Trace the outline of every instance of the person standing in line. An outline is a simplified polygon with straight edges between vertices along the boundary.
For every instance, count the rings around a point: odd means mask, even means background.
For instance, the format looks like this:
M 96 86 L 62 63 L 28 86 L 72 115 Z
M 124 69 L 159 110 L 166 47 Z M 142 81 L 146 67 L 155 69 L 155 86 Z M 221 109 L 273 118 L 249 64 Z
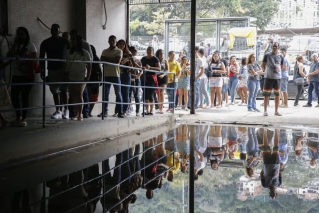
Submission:
M 97 63 L 92 63 L 92 69 L 89 81 L 101 81 L 102 77 L 102 72 L 101 65 Z M 98 101 L 99 91 L 99 85 L 98 83 L 96 84 L 87 84 L 89 96 L 89 102 L 96 102 Z M 100 61 L 100 58 L 97 56 L 95 47 L 92 45 L 90 45 L 90 46 L 92 50 L 93 57 L 93 61 Z M 93 117 L 92 114 L 93 109 L 95 104 L 93 103 L 94 104 L 90 104 L 90 106 L 89 117 Z
M 63 32 L 62 34 L 62 38 L 65 38 L 69 43 L 70 41 L 70 36 L 69 32 Z
M 65 57 L 66 51 L 70 48 L 70 44 L 68 40 L 59 36 L 60 32 L 60 26 L 57 24 L 53 24 L 51 27 L 51 37 L 43 41 L 40 46 L 40 53 L 39 58 L 45 58 L 45 54 L 48 59 L 62 59 Z M 64 69 L 64 62 L 49 61 L 47 62 L 48 74 L 48 78 L 50 82 L 60 82 L 67 81 L 67 77 L 65 76 Z M 54 102 L 55 105 L 68 104 L 67 85 L 53 84 L 49 84 L 50 90 L 53 96 Z M 62 115 L 62 107 L 57 106 L 55 111 L 51 117 L 53 119 L 69 119 L 69 107 L 64 105 L 64 111 Z M 44 74 L 46 69 L 45 65 L 45 61 L 40 61 L 40 66 Z M 42 76 L 43 79 L 45 76 Z
M 317 97 L 319 97 L 319 93 L 318 89 L 319 81 L 319 71 L 318 54 L 316 53 L 315 52 L 312 56 L 313 61 L 310 66 L 309 74 L 307 76 L 307 80 L 309 84 L 308 89 L 308 100 L 307 104 L 302 107 L 312 107 L 312 97 L 313 99 L 312 93 L 314 88 Z M 319 98 L 318 99 L 318 104 L 314 107 L 319 107 Z
M 20 108 L 29 108 L 29 96 L 32 89 L 33 85 L 22 85 L 25 83 L 30 83 L 34 82 L 35 77 L 33 71 L 30 74 L 29 61 L 22 61 L 18 58 L 32 58 L 36 59 L 36 54 L 37 50 L 33 42 L 31 42 L 29 33 L 27 29 L 23 27 L 18 27 L 16 31 L 16 36 L 14 40 L 14 43 L 11 48 L 7 54 L 8 57 L 15 57 L 18 59 L 12 62 L 11 61 L 12 67 L 12 80 L 11 80 L 13 84 L 22 84 L 20 85 L 11 85 L 11 96 L 12 104 L 15 110 L 16 118 L 15 120 L 11 122 L 11 126 L 23 127 L 27 126 L 26 117 L 27 119 L 27 110 L 20 110 Z M 20 95 L 21 97 L 21 106 L 20 103 Z
M 245 57 L 243 57 L 241 63 L 241 67 L 240 72 L 238 77 L 239 79 L 238 88 L 238 92 L 240 96 L 242 101 L 241 104 L 238 105 L 242 106 L 247 105 L 248 97 L 248 92 L 247 83 L 248 75 L 247 62 L 247 58 Z
M 248 77 L 247 86 L 249 91 L 248 96 L 248 103 L 247 108 L 248 106 L 248 111 L 256 112 L 260 112 L 260 111 L 257 107 L 256 103 L 256 99 L 260 84 L 260 75 L 263 75 L 263 72 L 261 68 L 257 62 L 256 63 L 256 59 L 255 54 L 250 54 L 247 59 L 247 61 L 248 67 L 247 67 L 249 75 Z
M 82 40 L 82 48 L 88 52 L 90 56 L 90 60 L 93 60 L 93 56 L 91 48 L 89 43 L 83 39 Z M 83 107 L 83 113 L 82 111 L 83 117 L 84 118 L 89 118 L 90 106 L 89 104 L 85 104 Z M 83 94 L 83 99 L 84 103 L 90 102 L 89 101 L 89 95 L 87 85 L 84 89 Z M 71 29 L 70 35 L 71 37 L 76 35 L 80 35 L 78 31 L 74 29 L 72 31 Z
M 158 49 L 155 54 L 158 59 L 159 59 L 162 72 L 167 72 L 168 70 L 168 64 L 167 60 L 164 59 L 164 53 L 162 49 Z M 159 87 L 161 87 L 166 88 L 168 83 L 168 77 L 166 73 L 159 73 L 157 75 L 157 79 Z M 164 89 L 158 89 L 158 102 L 161 104 L 158 104 L 159 110 L 157 113 L 161 114 L 165 113 L 163 111 L 163 104 L 162 104 L 164 101 Z
M 129 108 L 130 98 L 129 96 L 130 86 L 127 85 L 131 85 L 131 69 L 121 67 L 120 69 L 121 71 L 120 76 L 121 84 L 124 86 L 121 86 L 121 91 L 123 103 L 123 113 L 125 115 L 127 115 Z M 125 41 L 121 39 L 121 40 L 118 41 L 116 46 L 120 49 L 122 50 L 123 54 L 122 61 L 121 59 L 120 65 L 128 66 L 131 67 L 133 66 L 132 55 Z M 118 113 L 116 109 L 115 110 L 115 115 L 114 113 L 113 117 L 116 117 Z
M 297 107 L 299 106 L 299 100 L 304 90 L 304 80 L 307 75 L 303 64 L 304 61 L 303 56 L 298 56 L 296 60 L 296 62 L 294 68 L 294 75 L 293 79 L 297 87 L 297 91 L 294 103 L 294 106 Z M 297 84 L 296 82 L 298 81 L 299 83 Z
M 271 94 L 272 90 L 274 90 L 275 100 L 275 111 L 274 115 L 277 116 L 283 116 L 278 111 L 280 97 L 279 96 L 280 91 L 281 71 L 286 69 L 284 62 L 284 58 L 279 54 L 279 43 L 275 42 L 274 42 L 272 47 L 272 51 L 271 53 L 267 53 L 264 57 L 262 65 L 262 69 L 265 71 L 264 78 L 265 76 L 264 83 L 263 93 L 264 99 L 264 116 L 268 116 L 267 108 L 268 106 L 269 98 Z
M 152 46 L 150 47 L 153 47 L 155 53 L 158 49 L 159 43 L 158 37 L 155 35 L 153 35 L 153 38 L 150 45 Z
M 266 45 L 264 49 L 265 49 L 264 55 L 265 55 L 272 52 L 273 47 L 274 43 L 274 41 L 273 37 L 269 37 L 268 39 L 268 43 Z
M 124 118 L 123 113 L 122 97 L 121 92 L 121 86 L 115 84 L 121 84 L 120 75 L 120 67 L 115 65 L 104 64 L 104 76 L 105 82 L 108 82 L 104 85 L 105 93 L 105 101 L 109 102 L 109 97 L 111 85 L 111 83 L 116 83 L 113 85 L 116 97 L 116 102 L 117 102 L 116 106 L 118 114 L 118 118 Z M 122 50 L 120 49 L 116 46 L 117 40 L 115 36 L 111 35 L 109 38 L 109 43 L 110 47 L 102 51 L 101 60 L 110 63 L 116 64 L 120 64 L 123 54 Z M 108 117 L 108 103 L 104 103 L 104 113 L 105 111 L 104 117 Z M 98 115 L 98 117 L 102 117 L 102 113 Z
M 199 46 L 195 46 L 195 109 L 198 109 L 199 105 L 200 87 L 200 78 L 204 73 L 204 68 L 202 60 L 198 59 L 198 56 Z M 191 100 L 189 97 L 188 102 L 188 106 L 189 110 L 191 108 L 190 103 L 191 105 Z M 190 92 L 189 95 L 190 97 Z
M 131 85 L 134 86 L 138 86 L 136 87 L 131 87 L 129 96 L 130 98 L 130 100 L 132 96 L 134 96 L 136 108 L 136 116 L 140 116 L 140 90 L 141 82 L 140 78 L 144 71 L 135 69 L 132 72 L 132 80 Z M 132 57 L 133 66 L 136 68 L 142 68 L 142 65 L 139 59 L 136 58 L 137 52 L 136 48 L 132 46 L 130 48 L 133 58 Z M 132 102 L 131 100 L 129 101 Z
M 287 108 L 288 106 L 288 91 L 287 93 L 288 87 L 288 72 L 290 69 L 289 61 L 287 57 L 286 56 L 287 49 L 285 48 L 281 48 L 281 53 L 284 58 L 284 61 L 285 69 L 281 71 L 281 92 L 280 94 L 282 102 L 281 101 L 280 107 L 282 107 Z
M 240 69 L 240 68 L 236 61 L 236 57 L 235 56 L 231 56 L 230 58 L 229 73 L 229 87 L 230 91 L 231 101 L 230 105 L 235 105 L 235 93 L 238 83 L 238 76 Z
M 188 92 L 190 89 L 190 74 L 191 74 L 189 66 L 187 66 L 187 64 L 188 60 L 186 56 L 183 56 L 181 60 L 181 76 L 178 80 L 178 94 L 179 92 L 178 101 L 178 105 L 176 109 L 178 110 L 181 109 L 188 111 L 188 109 L 186 105 L 188 102 Z M 182 105 L 184 99 L 185 106 L 182 106 Z
M 209 107 L 211 102 L 210 103 L 209 95 L 207 89 L 208 83 L 208 79 L 204 71 L 203 71 L 203 73 L 199 78 L 200 79 L 199 86 L 199 107 L 203 109 L 204 97 L 206 102 L 206 106 L 205 108 Z M 196 68 L 197 72 L 202 72 L 206 67 L 207 69 L 207 64 L 206 60 L 207 60 L 204 55 L 204 49 L 202 48 L 200 48 L 197 54 L 197 60 L 196 58 L 197 64 L 198 65 Z
M 72 103 L 77 103 L 80 104 L 74 107 L 75 111 L 75 116 L 71 117 L 72 121 L 73 120 L 83 121 L 83 117 L 81 116 L 83 108 L 83 93 L 86 83 L 90 78 L 91 74 L 91 63 L 81 62 L 75 63 L 74 60 L 81 61 L 90 61 L 90 56 L 88 52 L 82 48 L 82 37 L 79 35 L 71 35 L 71 50 L 67 51 L 65 59 L 67 60 L 66 67 L 66 73 L 68 73 L 68 82 L 75 82 L 84 81 L 83 83 L 79 84 L 74 83 L 69 85 L 69 91 L 72 98 Z
M 168 71 L 172 73 L 169 73 L 168 76 L 168 83 L 166 92 L 168 96 L 169 106 L 167 112 L 172 112 L 175 105 L 174 100 L 175 94 L 176 96 L 177 83 L 181 73 L 181 69 L 180 64 L 173 58 L 175 58 L 175 54 L 174 51 L 169 51 L 168 56 Z M 174 76 L 175 74 L 175 79 L 174 80 Z M 173 72 L 174 74 L 172 74 Z
M 146 82 L 143 81 L 142 85 L 147 87 L 149 88 L 144 88 L 143 93 L 145 94 L 145 98 L 144 103 L 146 103 L 145 107 L 146 111 L 147 112 L 142 112 L 146 115 L 155 115 L 153 114 L 154 104 L 154 99 L 156 88 L 154 88 L 158 86 L 157 77 L 157 73 L 153 71 L 160 71 L 160 63 L 158 58 L 154 56 L 154 48 L 152 47 L 148 47 L 147 50 L 147 55 L 142 58 L 141 60 L 142 68 L 147 70 L 142 71 L 144 72 Z

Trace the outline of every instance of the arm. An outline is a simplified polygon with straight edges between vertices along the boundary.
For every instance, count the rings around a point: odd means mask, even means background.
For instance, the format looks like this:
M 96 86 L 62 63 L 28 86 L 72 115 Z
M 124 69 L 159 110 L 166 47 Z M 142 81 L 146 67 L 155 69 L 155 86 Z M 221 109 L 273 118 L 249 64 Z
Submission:
M 93 64 L 89 63 L 87 65 L 87 75 L 84 80 L 87 81 L 90 79 L 91 73 L 92 65 Z
M 40 46 L 40 51 L 39 58 L 43 59 L 45 56 L 46 50 L 44 46 L 43 41 Z M 40 65 L 43 72 L 45 71 L 45 61 L 40 61 Z
M 201 163 L 202 161 L 203 163 L 204 158 L 203 154 L 199 151 L 197 150 L 194 151 L 199 155 Z
M 120 64 L 121 59 L 122 57 L 121 56 L 117 56 L 114 58 L 109 57 L 101 56 L 101 61 L 103 61 L 116 64 Z
M 303 65 L 301 62 L 298 66 L 299 70 L 299 74 L 304 77 L 307 77 L 307 75 L 303 73 Z
M 204 73 L 204 68 L 205 67 L 201 66 L 200 71 L 196 77 L 194 78 L 199 79 Z
M 221 70 L 217 71 L 218 73 L 223 74 L 227 73 L 226 69 L 225 71 L 225 66 L 223 62 L 221 65 Z
M 284 58 L 282 56 L 281 65 L 281 70 L 286 70 L 287 67 L 286 66 L 284 62 Z

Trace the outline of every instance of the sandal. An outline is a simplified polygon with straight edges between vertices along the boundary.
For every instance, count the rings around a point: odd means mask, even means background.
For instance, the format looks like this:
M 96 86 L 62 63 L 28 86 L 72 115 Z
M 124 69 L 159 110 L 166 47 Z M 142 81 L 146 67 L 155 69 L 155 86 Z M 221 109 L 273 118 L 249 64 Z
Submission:
M 82 117 L 78 117 L 77 120 L 79 121 L 83 121 L 83 118 Z
M 263 116 L 268 116 L 268 113 L 266 112 L 264 112 Z
M 215 107 L 217 108 L 221 108 L 223 106 L 219 105 L 217 106 Z
M 151 111 L 150 113 L 147 114 L 153 116 L 154 115 Z
M 26 127 L 27 126 L 27 122 L 26 121 L 22 121 L 16 126 L 21 127 Z
M 71 117 L 71 120 L 77 120 L 79 118 L 77 117 Z
M 274 112 L 276 113 L 273 115 L 277 116 L 281 116 L 283 115 L 278 112 Z

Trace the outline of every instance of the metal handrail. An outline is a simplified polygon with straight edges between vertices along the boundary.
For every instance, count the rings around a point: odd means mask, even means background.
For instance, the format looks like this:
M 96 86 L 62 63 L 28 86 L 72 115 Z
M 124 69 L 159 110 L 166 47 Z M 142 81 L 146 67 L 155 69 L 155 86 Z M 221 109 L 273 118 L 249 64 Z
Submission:
M 35 106 L 26 108 L 12 109 L 4 109 L 6 110 L 1 109 L 0 112 L 8 112 L 21 110 L 42 109 L 43 111 L 42 115 L 43 123 L 42 127 L 45 128 L 45 109 L 50 108 L 68 106 L 74 106 L 90 104 L 115 104 L 130 105 L 133 103 L 124 103 L 108 101 L 89 102 L 81 103 L 68 104 L 54 105 L 46 105 L 45 95 L 46 85 L 63 84 L 84 84 L 82 83 L 89 84 L 103 84 L 102 97 L 102 101 L 104 98 L 104 88 L 105 84 L 108 84 L 127 87 L 147 89 L 147 88 L 156 89 L 174 90 L 177 88 L 155 87 L 147 86 L 143 85 L 139 86 L 120 84 L 109 82 L 104 81 L 104 68 L 103 71 L 103 76 L 101 81 L 91 81 L 69 82 L 46 82 L 46 79 L 44 77 L 43 82 L 21 83 L 1 83 L 0 86 L 4 86 L 27 85 L 43 85 L 43 102 L 42 106 Z M 19 61 L 51 61 L 55 62 L 90 63 L 94 63 L 98 64 L 115 66 L 123 68 L 131 69 L 136 70 L 141 70 L 146 73 L 149 72 L 160 74 L 158 73 L 169 74 L 173 74 L 174 78 L 173 82 L 175 82 L 176 76 L 174 72 L 149 70 L 133 67 L 102 61 L 95 61 L 67 60 L 61 59 L 39 58 L 20 58 Z M 18 60 L 14 57 L 0 57 L 0 60 L 7 61 L 15 61 Z M 161 102 L 156 104 L 175 104 L 175 93 L 173 102 Z M 150 103 L 140 102 L 143 106 L 143 113 L 145 110 L 145 105 L 151 105 L 156 103 Z M 104 107 L 102 107 L 102 120 L 104 120 Z M 145 73 L 143 81 L 146 82 L 146 75 Z M 145 92 L 143 92 L 143 100 L 145 100 Z M 174 112 L 174 107 L 173 108 L 173 114 Z M 144 118 L 144 112 L 143 115 Z

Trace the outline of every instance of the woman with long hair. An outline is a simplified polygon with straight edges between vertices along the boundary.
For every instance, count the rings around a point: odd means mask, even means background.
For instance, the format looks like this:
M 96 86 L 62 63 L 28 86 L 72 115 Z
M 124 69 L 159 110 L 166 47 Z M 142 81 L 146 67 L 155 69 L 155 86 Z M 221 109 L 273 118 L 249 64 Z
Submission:
M 259 88 L 260 82 L 260 75 L 263 75 L 263 72 L 260 66 L 256 61 L 256 57 L 254 53 L 253 53 L 249 55 L 247 59 L 248 78 L 247 85 L 249 93 L 248 100 L 248 111 L 256 112 L 260 112 L 256 105 L 256 99 Z
M 238 105 L 244 106 L 242 105 L 247 105 L 248 97 L 248 92 L 247 83 L 248 77 L 247 62 L 247 58 L 245 57 L 243 57 L 241 61 L 241 67 L 240 72 L 238 78 L 239 79 L 238 86 L 238 92 L 241 98 L 242 103 Z
M 29 108 L 29 96 L 33 85 L 22 85 L 22 84 L 34 82 L 34 77 L 33 67 L 30 67 L 31 61 L 20 61 L 19 58 L 36 58 L 36 53 L 37 51 L 35 45 L 30 40 L 30 36 L 28 30 L 24 27 L 18 27 L 16 31 L 16 35 L 13 46 L 12 46 L 7 55 L 7 56 L 12 57 L 16 57 L 17 60 L 12 62 L 12 83 L 21 85 L 11 85 L 11 98 L 14 109 L 15 109 L 16 119 L 10 123 L 13 126 L 23 127 L 27 126 L 26 118 L 28 110 L 18 110 L 21 108 Z M 21 106 L 20 103 L 20 95 L 21 97 Z
M 230 91 L 231 101 L 230 105 L 234 105 L 235 103 L 235 93 L 238 83 L 238 76 L 240 69 L 240 68 L 236 61 L 236 56 L 232 56 L 230 57 L 229 72 L 229 86 L 228 84 Z
M 158 49 L 155 54 L 156 56 L 159 60 L 162 72 L 167 72 L 168 70 L 168 64 L 167 60 L 164 59 L 164 53 L 162 49 Z M 167 74 L 163 73 L 159 73 L 158 75 L 157 73 L 157 79 L 159 87 L 163 87 L 166 88 L 168 83 L 168 78 Z M 158 103 L 159 110 L 157 113 L 161 114 L 165 113 L 163 111 L 164 93 L 164 91 L 165 89 L 160 88 L 162 89 L 158 89 L 158 99 L 159 105 Z
M 89 96 L 89 102 L 96 102 L 98 101 L 99 91 L 99 85 L 98 83 L 96 84 L 89 84 L 87 85 Z M 100 81 L 102 77 L 102 72 L 101 65 L 97 63 L 92 63 L 92 68 L 91 75 L 89 81 Z M 93 61 L 100 61 L 100 58 L 97 56 L 95 47 L 92 45 L 90 45 L 92 51 L 93 57 Z M 93 103 L 94 104 L 90 104 L 90 107 L 89 116 L 92 117 L 92 112 L 95 104 Z
M 211 62 L 209 65 L 208 69 L 212 71 L 212 76 L 209 81 L 210 87 L 211 97 L 212 103 L 211 108 L 214 108 L 213 103 L 214 98 L 215 100 L 215 94 L 216 94 L 218 102 L 217 106 L 215 107 L 219 108 L 221 107 L 222 101 L 222 90 L 223 82 L 222 75 L 226 73 L 225 67 L 224 63 L 220 60 L 220 56 L 219 53 L 215 52 L 213 55 Z
M 160 62 L 158 58 L 154 56 L 154 48 L 152 47 L 148 47 L 147 50 L 147 55 L 142 58 L 141 61 L 143 69 L 144 67 L 145 82 L 143 76 L 142 81 L 143 81 L 142 85 L 146 86 L 148 88 L 144 88 L 143 91 L 145 98 L 144 103 L 146 104 L 145 106 L 146 112 L 142 112 L 146 115 L 155 115 L 153 114 L 154 104 L 154 97 L 156 89 L 157 88 L 154 88 L 158 86 L 157 77 L 157 73 L 153 71 L 159 71 L 161 70 L 160 66 Z
M 69 91 L 72 103 L 78 103 L 80 104 L 74 107 L 75 111 L 75 116 L 71 117 L 71 120 L 76 120 L 81 121 L 83 120 L 82 116 L 83 104 L 83 92 L 86 85 L 85 82 L 89 80 L 91 75 L 91 63 L 81 62 L 74 62 L 75 60 L 80 61 L 91 61 L 88 51 L 84 50 L 82 46 L 82 37 L 79 35 L 72 35 L 71 38 L 71 49 L 67 52 L 65 57 L 67 61 L 66 64 L 66 71 L 68 74 L 68 78 L 69 82 L 78 82 L 83 81 L 83 83 L 79 83 L 69 84 Z
M 188 60 L 186 56 L 183 56 L 181 60 L 181 75 L 179 79 L 178 80 L 178 95 L 179 93 L 178 100 L 178 104 L 177 109 L 182 109 L 182 103 L 184 99 L 185 106 L 183 106 L 183 110 L 184 108 L 187 112 L 188 110 L 187 106 L 188 100 L 188 92 L 190 89 L 190 73 L 191 75 L 190 69 L 188 65 Z
M 304 61 L 303 56 L 298 56 L 295 63 L 294 70 L 294 75 L 293 79 L 297 87 L 297 91 L 294 103 L 294 106 L 299 106 L 298 102 L 304 90 L 304 79 L 306 76 L 306 72 L 304 67 L 303 64 Z
M 123 54 L 122 61 L 121 59 L 120 65 L 128 66 L 132 67 L 133 66 L 132 59 L 133 56 L 129 50 L 128 46 L 124 40 L 122 39 L 118 41 L 116 45 L 118 48 L 122 50 Z M 130 87 L 130 86 L 121 86 L 121 90 L 123 105 L 123 111 L 124 115 L 127 115 L 129 107 L 130 99 L 129 95 Z M 123 85 L 131 85 L 131 69 L 120 67 L 121 71 L 120 75 L 121 83 Z M 119 114 L 118 113 L 115 108 L 115 114 L 112 116 L 115 117 Z

